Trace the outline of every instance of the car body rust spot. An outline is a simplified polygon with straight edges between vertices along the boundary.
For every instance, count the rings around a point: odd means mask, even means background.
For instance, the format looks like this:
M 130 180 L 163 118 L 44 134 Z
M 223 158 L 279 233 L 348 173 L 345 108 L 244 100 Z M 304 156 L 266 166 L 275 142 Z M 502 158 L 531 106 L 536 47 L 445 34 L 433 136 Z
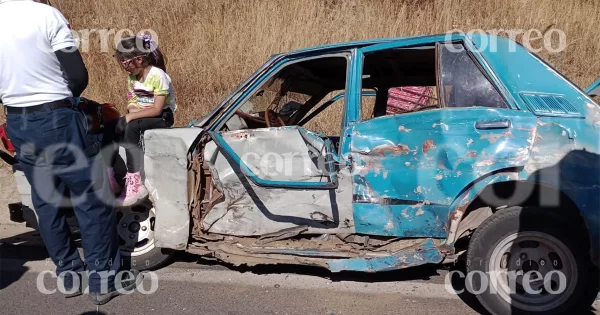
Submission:
M 493 160 L 487 159 L 488 160 L 483 160 L 476 163 L 475 165 L 480 167 L 485 166 L 490 166 L 494 164 L 495 162 Z
M 407 146 L 402 144 L 397 144 L 399 145 L 384 145 L 376 146 L 370 153 L 370 155 L 378 155 L 385 156 L 386 153 L 399 154 L 404 155 L 409 153 L 411 149 Z
M 427 140 L 423 143 L 422 148 L 422 152 L 425 154 L 427 154 L 429 150 L 430 150 L 437 147 L 436 146 L 433 140 Z

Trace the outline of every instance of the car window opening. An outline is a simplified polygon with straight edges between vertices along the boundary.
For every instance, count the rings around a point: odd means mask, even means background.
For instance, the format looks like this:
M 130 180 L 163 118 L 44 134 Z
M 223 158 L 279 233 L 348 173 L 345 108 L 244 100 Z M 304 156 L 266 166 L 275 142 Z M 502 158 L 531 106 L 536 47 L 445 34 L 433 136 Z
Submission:
M 340 134 L 344 105 L 343 97 L 339 97 L 345 90 L 348 60 L 345 56 L 332 56 L 301 61 L 285 66 L 259 87 L 252 92 L 252 96 L 242 103 L 223 128 L 230 131 L 245 129 L 252 129 L 299 125 L 313 131 L 321 132 L 329 136 L 336 136 Z
M 428 47 L 388 49 L 365 54 L 363 69 L 362 89 L 374 89 L 376 93 L 374 102 L 361 102 L 362 121 L 388 115 L 394 115 L 439 108 L 440 104 L 437 94 L 436 81 L 436 55 L 434 46 Z
M 461 44 L 442 44 L 437 49 L 433 46 L 410 48 L 395 48 L 372 52 L 365 54 L 363 73 L 362 88 L 372 89 L 376 91 L 375 102 L 361 102 L 362 121 L 389 115 L 396 115 L 445 108 L 468 107 L 476 107 L 509 108 L 506 102 L 485 75 Z

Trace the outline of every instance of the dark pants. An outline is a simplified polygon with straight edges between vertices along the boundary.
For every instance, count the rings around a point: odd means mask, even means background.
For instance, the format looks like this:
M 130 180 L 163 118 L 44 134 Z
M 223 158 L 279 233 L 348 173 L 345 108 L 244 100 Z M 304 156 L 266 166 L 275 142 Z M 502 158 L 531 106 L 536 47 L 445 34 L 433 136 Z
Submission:
M 79 272 L 85 270 L 61 206 L 72 205 L 80 227 L 81 237 L 89 278 L 89 292 L 100 292 L 112 286 L 114 282 L 114 276 L 119 270 L 121 261 L 116 223 L 116 214 L 113 209 L 114 198 L 111 193 L 107 178 L 103 159 L 99 153 L 100 145 L 99 137 L 87 133 L 87 119 L 78 109 L 66 108 L 52 110 L 46 106 L 45 111 L 22 114 L 7 114 L 7 132 L 16 149 L 16 158 L 31 187 L 33 205 L 38 217 L 40 232 L 49 254 L 57 267 L 57 275 L 68 271 Z M 70 203 L 66 203 L 64 195 L 69 195 Z M 70 277 L 66 277 L 66 286 L 69 287 Z
M 104 134 L 102 142 L 104 159 L 109 162 L 109 166 L 115 166 L 119 144 L 125 148 L 127 164 L 127 169 L 129 173 L 136 173 L 141 170 L 143 163 L 143 152 L 141 142 L 142 136 L 146 130 L 161 128 L 168 128 L 172 126 L 174 122 L 173 113 L 169 110 L 165 110 L 160 116 L 151 118 L 144 118 L 133 120 L 126 124 L 123 134 L 118 134 L 116 130 L 116 119 L 105 124 Z

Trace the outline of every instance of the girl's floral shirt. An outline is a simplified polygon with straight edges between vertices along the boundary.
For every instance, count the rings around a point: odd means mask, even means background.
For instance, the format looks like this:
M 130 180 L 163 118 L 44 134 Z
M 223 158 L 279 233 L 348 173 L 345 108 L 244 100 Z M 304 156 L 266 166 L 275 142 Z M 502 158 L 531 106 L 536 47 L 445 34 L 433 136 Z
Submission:
M 166 101 L 163 108 L 165 109 L 170 108 L 174 113 L 177 108 L 174 90 L 171 79 L 168 74 L 159 68 L 152 66 L 144 81 L 139 81 L 135 75 L 128 75 L 128 108 L 134 107 L 140 109 L 146 109 L 154 106 L 155 96 L 166 95 Z

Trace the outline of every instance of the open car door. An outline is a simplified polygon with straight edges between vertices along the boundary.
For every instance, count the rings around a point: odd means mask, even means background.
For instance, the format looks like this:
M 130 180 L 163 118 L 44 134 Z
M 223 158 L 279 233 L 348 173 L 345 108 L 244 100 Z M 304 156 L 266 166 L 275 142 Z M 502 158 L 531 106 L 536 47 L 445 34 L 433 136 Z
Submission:
M 351 224 L 351 185 L 349 176 L 340 176 L 337 171 L 339 160 L 329 139 L 321 135 L 296 126 L 219 132 L 208 132 L 212 139 L 205 147 L 204 158 L 209 167 L 217 189 L 216 194 L 222 194 L 221 201 L 216 203 L 202 221 L 203 230 L 214 233 L 243 236 L 268 234 L 291 228 L 298 228 L 331 233 L 341 230 L 347 231 Z

